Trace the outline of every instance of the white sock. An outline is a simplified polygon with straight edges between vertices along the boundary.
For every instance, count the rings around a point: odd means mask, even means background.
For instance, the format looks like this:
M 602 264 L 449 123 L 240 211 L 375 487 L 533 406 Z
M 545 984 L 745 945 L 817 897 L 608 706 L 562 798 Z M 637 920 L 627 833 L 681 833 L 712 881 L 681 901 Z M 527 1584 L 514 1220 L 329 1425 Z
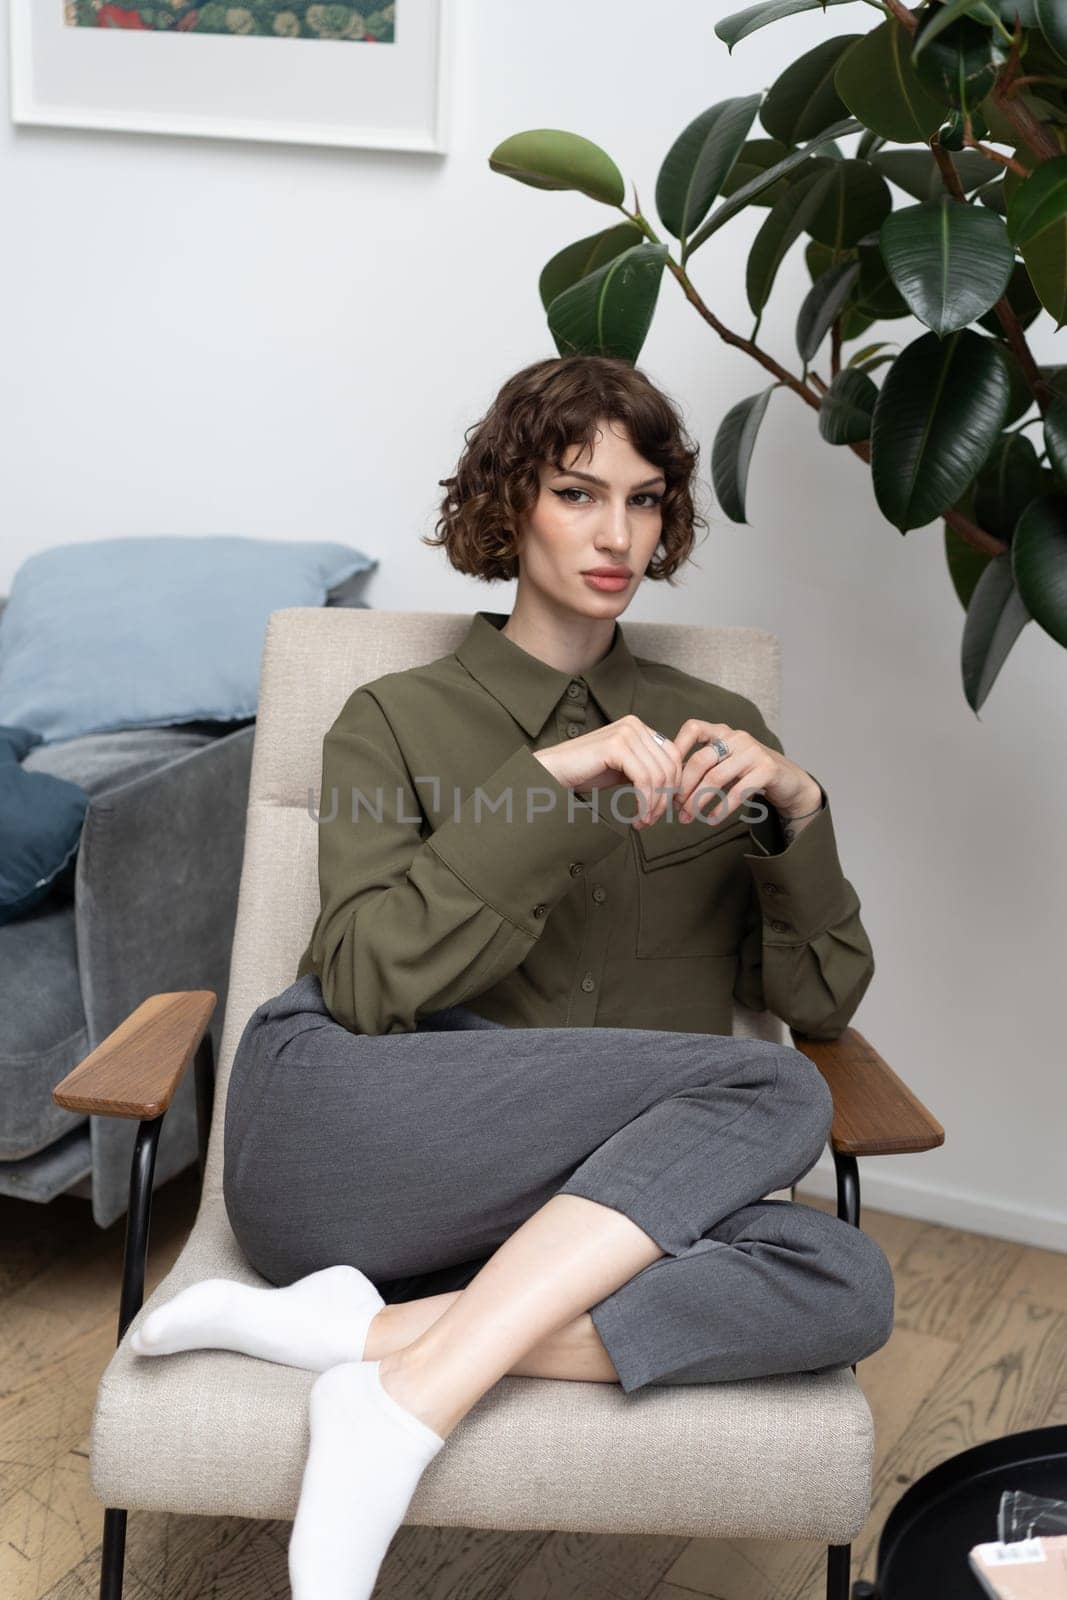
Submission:
M 198 1348 L 223 1348 L 271 1361 L 322 1372 L 338 1363 L 362 1360 L 369 1324 L 385 1302 L 373 1283 L 358 1269 L 344 1264 L 318 1270 L 285 1287 L 256 1287 L 224 1279 L 208 1279 L 187 1287 L 168 1303 L 155 1309 L 131 1336 L 131 1346 L 138 1355 L 151 1356 Z
M 392 1396 L 381 1383 L 379 1360 L 338 1365 L 315 1381 L 308 1397 L 311 1441 L 288 1553 L 292 1600 L 370 1600 L 383 1558 L 403 1518 L 422 1472 L 446 1441 Z

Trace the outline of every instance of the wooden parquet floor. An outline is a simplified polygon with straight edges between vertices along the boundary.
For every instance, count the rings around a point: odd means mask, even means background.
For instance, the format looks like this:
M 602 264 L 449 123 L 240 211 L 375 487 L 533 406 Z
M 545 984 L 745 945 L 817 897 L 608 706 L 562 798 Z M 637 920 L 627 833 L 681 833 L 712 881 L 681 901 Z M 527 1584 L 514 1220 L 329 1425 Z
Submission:
M 890 1342 L 857 1369 L 876 1421 L 877 1447 L 872 1514 L 854 1548 L 853 1577 L 872 1577 L 877 1540 L 888 1511 L 910 1482 L 947 1456 L 988 1438 L 1067 1419 L 1067 1256 L 865 1209 L 864 1226 L 882 1244 L 896 1271 L 896 1323 Z M 87 1451 L 96 1384 L 115 1344 L 124 1219 L 105 1232 L 95 1229 L 86 1202 L 63 1198 L 46 1207 L 0 1198 L 0 1595 L 5 1600 L 96 1600 L 103 1511 L 89 1489 Z M 507 1532 L 402 1527 L 393 1542 L 375 1594 L 381 1600 L 823 1600 L 824 1551 L 818 1544 Z M 289 1523 L 134 1513 L 128 1519 L 126 1600 L 289 1600 L 286 1559 Z M 148 1278 L 150 1291 L 170 1268 L 189 1230 L 196 1208 L 196 1175 L 191 1169 L 156 1193 Z M 799 1191 L 797 1199 L 829 1209 L 831 1203 Z

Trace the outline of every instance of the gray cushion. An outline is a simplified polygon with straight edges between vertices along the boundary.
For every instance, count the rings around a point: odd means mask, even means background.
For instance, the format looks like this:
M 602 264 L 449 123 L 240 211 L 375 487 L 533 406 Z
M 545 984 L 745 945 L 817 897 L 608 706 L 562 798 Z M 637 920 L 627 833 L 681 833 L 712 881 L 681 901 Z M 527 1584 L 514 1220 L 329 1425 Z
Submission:
M 75 914 L 72 900 L 55 892 L 19 919 L 0 926 L 0 970 L 5 976 L 0 988 L 0 1160 L 20 1160 L 42 1149 L 86 1118 L 56 1106 L 51 1097 L 52 1088 L 87 1054 L 86 1024 L 80 995 L 75 939 Z
M 86 1118 L 54 1105 L 50 1091 L 88 1053 L 90 1047 L 81 993 L 75 934 L 74 878 L 65 878 L 40 904 L 10 923 L 0 925 L 0 969 L 5 977 L 0 989 L 0 1160 L 20 1160 L 36 1154 Z M 36 745 L 22 761 L 23 768 L 52 773 L 82 787 L 97 799 L 211 741 L 211 733 L 186 726 L 91 735 L 53 745 Z

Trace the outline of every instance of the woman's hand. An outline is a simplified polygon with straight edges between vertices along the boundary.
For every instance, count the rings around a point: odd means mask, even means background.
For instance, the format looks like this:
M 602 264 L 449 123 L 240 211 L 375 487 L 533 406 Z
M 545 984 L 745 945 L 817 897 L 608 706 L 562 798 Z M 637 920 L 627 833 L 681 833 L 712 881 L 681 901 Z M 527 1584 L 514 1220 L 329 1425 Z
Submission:
M 630 824 L 635 828 L 649 825 L 658 820 L 676 792 L 683 776 L 680 748 L 668 738 L 661 745 L 653 736 L 653 730 L 632 712 L 602 728 L 533 753 L 557 781 L 572 790 L 597 789 L 627 782 L 638 792 L 638 810 Z
M 745 800 L 760 791 L 786 823 L 821 808 L 822 790 L 806 771 L 784 755 L 766 747 L 746 731 L 690 717 L 679 727 L 672 746 L 683 752 L 698 743 L 700 747 L 683 763 L 678 800 L 678 820 L 688 823 L 710 795 L 714 798 L 708 814 L 715 813 L 715 826 L 735 814 Z M 727 754 L 721 756 L 712 742 L 719 739 L 727 746 Z M 719 791 L 725 791 L 721 805 Z

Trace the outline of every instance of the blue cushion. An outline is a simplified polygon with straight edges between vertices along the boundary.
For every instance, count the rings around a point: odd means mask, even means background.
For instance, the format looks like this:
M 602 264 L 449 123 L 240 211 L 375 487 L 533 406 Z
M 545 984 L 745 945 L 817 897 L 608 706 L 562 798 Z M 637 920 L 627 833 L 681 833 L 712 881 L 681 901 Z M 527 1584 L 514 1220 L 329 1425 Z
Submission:
M 355 574 L 376 569 L 378 561 L 350 545 L 316 541 L 282 541 L 236 536 L 178 537 L 162 536 L 97 540 L 50 547 L 27 558 L 16 571 L 7 604 L 0 615 L 0 724 L 35 730 L 46 744 L 91 733 L 195 721 L 235 721 L 256 716 L 260 659 L 270 612 L 292 606 L 323 606 L 329 590 Z
M 43 772 L 24 771 L 20 761 L 40 739 L 34 731 L 23 727 L 0 726 L 0 834 L 4 845 L 0 858 L 0 925 L 12 921 L 43 899 L 66 871 L 73 868 L 89 799 L 88 794 L 74 783 Z

